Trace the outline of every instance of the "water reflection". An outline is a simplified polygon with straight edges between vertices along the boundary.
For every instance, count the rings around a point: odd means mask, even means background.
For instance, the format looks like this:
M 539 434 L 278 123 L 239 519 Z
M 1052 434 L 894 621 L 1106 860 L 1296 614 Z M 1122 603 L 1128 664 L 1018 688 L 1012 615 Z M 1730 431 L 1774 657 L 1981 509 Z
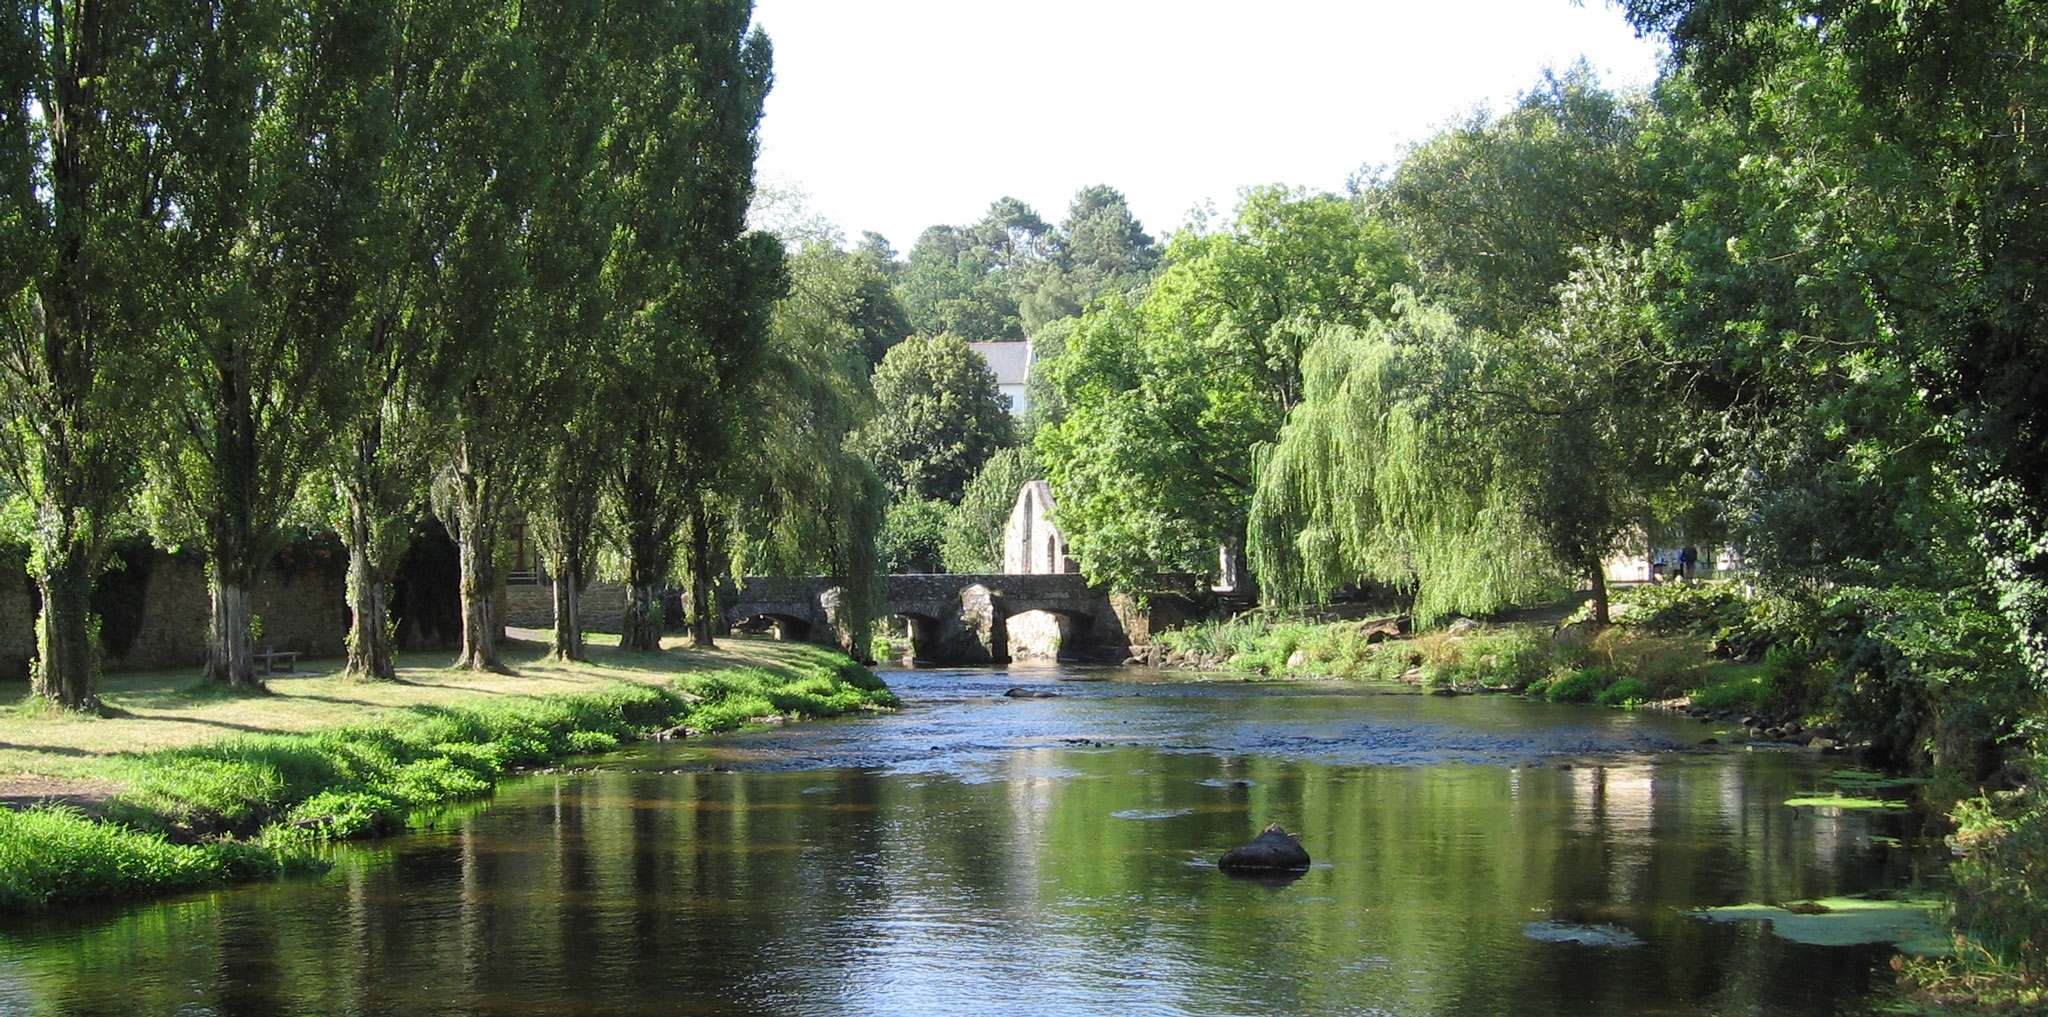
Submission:
M 1678 752 L 1692 732 L 1654 717 L 1477 700 L 1451 702 L 1338 689 L 1091 683 L 1058 700 L 998 700 L 1006 676 L 898 677 L 915 707 L 891 718 L 789 729 L 606 758 L 595 772 L 529 778 L 427 832 L 375 847 L 339 851 L 332 874 L 12 930 L 0 944 L 0 1010 L 33 1014 L 911 1014 L 1024 1009 L 1067 1014 L 1830 1014 L 1874 1011 L 1886 978 L 1881 950 L 1797 947 L 1756 928 L 1699 923 L 1681 912 L 1702 905 L 1851 893 L 1910 879 L 1910 856 L 1869 839 L 1868 820 L 1801 817 L 1777 803 L 1813 787 L 1816 763 L 1799 755 Z M 1225 878 L 1212 861 L 1270 821 L 1299 832 L 1317 865 L 1283 884 Z M 1612 946 L 1569 941 L 1557 929 L 1612 929 Z

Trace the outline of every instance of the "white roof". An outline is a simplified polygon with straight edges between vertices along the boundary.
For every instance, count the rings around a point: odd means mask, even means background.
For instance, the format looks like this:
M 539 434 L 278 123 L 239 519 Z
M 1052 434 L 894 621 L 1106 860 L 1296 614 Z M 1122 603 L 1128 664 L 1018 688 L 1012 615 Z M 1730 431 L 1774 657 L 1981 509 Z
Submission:
M 1032 343 L 1028 340 L 1022 341 L 969 343 L 970 348 L 981 354 L 1000 385 L 1025 385 L 1033 359 Z

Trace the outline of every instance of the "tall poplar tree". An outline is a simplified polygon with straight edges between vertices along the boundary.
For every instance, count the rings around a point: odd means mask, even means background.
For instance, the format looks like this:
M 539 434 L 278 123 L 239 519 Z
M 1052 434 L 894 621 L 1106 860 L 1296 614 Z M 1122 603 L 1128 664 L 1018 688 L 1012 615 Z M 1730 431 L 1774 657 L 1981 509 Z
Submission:
M 437 244 L 423 303 L 436 345 L 437 384 L 451 415 L 450 437 L 433 490 L 433 507 L 458 547 L 462 642 L 457 667 L 498 670 L 496 598 L 503 577 L 496 559 L 498 540 L 522 486 L 538 471 L 537 435 L 548 411 L 548 339 L 533 328 L 532 235 L 536 202 L 546 185 L 549 109 L 540 53 L 553 43 L 542 35 L 547 19 L 526 16 L 523 5 L 495 0 L 451 0 L 425 6 L 421 12 L 458 44 L 435 87 L 442 105 L 437 144 L 422 149 L 434 189 L 424 218 Z
M 747 235 L 744 216 L 752 195 L 758 124 L 772 74 L 768 37 L 748 28 L 752 5 L 744 0 L 675 0 L 622 13 L 639 50 L 628 48 L 616 74 L 627 119 L 612 134 L 606 160 L 618 185 L 619 231 L 605 271 L 613 317 L 610 341 L 614 390 L 606 397 L 624 416 L 614 435 L 613 503 L 626 553 L 628 597 L 621 645 L 631 649 L 657 650 L 664 626 L 660 598 L 674 571 L 681 527 L 692 524 L 693 572 L 701 582 L 709 570 L 712 501 L 721 487 L 732 445 L 733 396 L 743 391 L 764 339 L 770 305 L 781 292 L 781 248 L 771 237 Z
M 89 595 L 139 471 L 138 459 L 160 387 L 153 358 L 163 310 L 172 303 L 160 269 L 170 261 L 169 226 L 178 213 L 170 193 L 171 153 L 162 142 L 170 82 L 139 56 L 156 46 L 152 4 L 114 5 L 66 0 L 16 0 L 0 7 L 0 401 L 4 401 L 6 463 L 9 479 L 34 507 L 29 564 L 40 594 L 34 692 L 73 709 L 95 710 L 93 629 Z
M 381 69 L 386 14 L 374 0 L 355 0 L 306 9 L 268 0 L 246 0 L 214 7 L 177 9 L 166 21 L 156 52 L 178 81 L 163 139 L 175 152 L 168 186 L 178 210 L 172 272 L 182 283 L 166 338 L 177 380 L 172 437 L 159 460 L 159 483 L 175 505 L 173 529 L 196 531 L 208 559 L 211 617 L 206 675 L 234 685 L 255 685 L 250 595 L 278 540 L 278 525 L 324 452 L 338 412 L 339 349 L 363 310 L 356 297 L 380 226 L 373 187 L 386 133 L 378 119 L 357 116 Z

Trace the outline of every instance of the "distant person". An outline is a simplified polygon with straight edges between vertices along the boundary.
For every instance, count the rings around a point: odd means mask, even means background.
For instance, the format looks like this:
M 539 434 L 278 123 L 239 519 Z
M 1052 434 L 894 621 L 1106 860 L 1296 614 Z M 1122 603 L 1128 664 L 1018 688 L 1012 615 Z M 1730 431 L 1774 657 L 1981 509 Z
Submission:
M 1667 557 L 1660 551 L 1654 559 L 1651 568 L 1650 580 L 1653 584 L 1661 582 L 1668 566 Z
M 1683 580 L 1689 583 L 1697 580 L 1697 551 L 1694 545 L 1686 545 L 1681 550 L 1679 554 L 1680 573 Z

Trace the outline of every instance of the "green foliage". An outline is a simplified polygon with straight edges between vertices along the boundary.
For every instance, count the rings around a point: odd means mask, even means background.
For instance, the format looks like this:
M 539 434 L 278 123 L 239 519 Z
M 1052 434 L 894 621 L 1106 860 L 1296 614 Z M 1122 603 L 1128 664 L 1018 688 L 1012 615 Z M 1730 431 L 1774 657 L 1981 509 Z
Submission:
M 943 553 L 947 524 L 953 510 L 944 502 L 934 499 L 917 499 L 897 502 L 889 506 L 877 543 L 877 561 L 885 574 L 932 573 L 942 571 Z
M 1022 486 L 1038 478 L 1039 471 L 1029 449 L 1002 449 L 991 456 L 964 489 L 959 503 L 947 514 L 940 558 L 945 571 L 957 573 L 999 573 L 1003 566 L 1003 533 Z
M 1955 883 L 1954 920 L 1956 927 L 1995 961 L 2037 978 L 2048 972 L 2048 899 L 2040 890 L 2048 881 L 2048 812 L 2036 790 L 2016 794 L 1974 797 L 1958 803 L 1953 814 L 1957 829 L 1950 841 L 1961 856 L 1950 868 Z
M 1158 263 L 1160 251 L 1132 214 L 1122 193 L 1097 184 L 1076 193 L 1067 216 L 1052 233 L 1046 254 L 1029 265 L 1014 279 L 1020 318 L 1026 332 L 1036 340 L 1042 337 L 1050 324 L 1077 316 L 1104 296 L 1120 295 L 1130 299 L 1143 291 Z
M 394 817 L 403 811 L 403 805 L 393 797 L 375 792 L 359 791 L 324 791 L 315 794 L 293 808 L 284 827 L 274 836 L 287 843 L 297 838 L 343 840 L 385 832 L 397 822 Z
M 1155 572 L 1215 573 L 1217 546 L 1240 546 L 1256 472 L 1253 450 L 1275 437 L 1289 406 L 1300 398 L 1303 348 L 1324 323 L 1359 325 L 1388 309 L 1388 286 L 1406 277 L 1407 265 L 1388 228 L 1345 200 L 1277 189 L 1250 190 L 1228 230 L 1208 234 L 1182 233 L 1169 248 L 1165 268 L 1139 304 L 1111 298 L 1081 319 L 1054 360 L 1040 362 L 1065 417 L 1038 430 L 1033 442 L 1055 493 L 1058 521 L 1083 572 L 1122 589 L 1140 589 Z
M 570 751 L 577 754 L 606 752 L 616 749 L 620 742 L 619 737 L 611 732 L 603 731 L 575 731 L 570 733 L 565 743 Z
M 1661 167 L 1647 155 L 1644 134 L 1655 127 L 1659 113 L 1648 97 L 1604 90 L 1584 62 L 1560 72 L 1546 71 L 1540 86 L 1522 94 L 1509 112 L 1495 118 L 1482 111 L 1410 150 L 1390 176 L 1367 187 L 1367 197 L 1385 206 L 1419 263 L 1423 274 L 1471 326 L 1508 334 L 1548 313 L 1554 292 L 1578 266 L 1577 251 L 1618 241 L 1640 247 L 1669 215 L 1674 196 L 1655 176 Z
M 1626 677 L 1615 681 L 1597 694 L 1594 701 L 1602 706 L 1632 706 L 1641 704 L 1651 697 L 1651 686 L 1641 677 Z
M 927 229 L 912 248 L 899 278 L 899 292 L 914 329 L 924 335 L 957 334 L 971 341 L 1016 341 L 1025 337 L 1010 279 L 1038 257 L 1050 227 L 1018 199 L 1004 198 L 992 203 L 982 222 L 968 227 L 934 226 Z
M 873 376 L 877 414 L 848 439 L 850 448 L 866 457 L 897 499 L 927 498 L 957 503 L 966 484 L 995 452 L 1014 443 L 1014 424 L 985 362 L 954 334 L 908 339 L 891 350 Z
M 1310 602 L 1344 583 L 1367 577 L 1415 591 L 1414 613 L 1423 623 L 1450 614 L 1482 614 L 1506 603 L 1537 598 L 1557 585 L 1555 567 L 1533 553 L 1544 545 L 1510 466 L 1462 425 L 1464 406 L 1453 398 L 1484 360 L 1479 339 L 1464 332 L 1447 315 L 1404 296 L 1392 318 L 1361 330 L 1328 329 L 1319 336 L 1304 363 L 1304 397 L 1264 457 L 1253 502 L 1248 552 L 1267 595 L 1281 602 Z
M 1588 667 L 1582 671 L 1575 671 L 1551 682 L 1542 695 L 1551 702 L 1593 702 L 1593 698 L 1606 689 L 1614 677 L 1603 667 Z
M 1595 667 L 1576 671 L 1550 684 L 1544 692 L 1544 697 L 1552 703 L 1592 703 L 1607 688 L 1614 679 L 1606 669 Z
M 1704 686 L 1690 691 L 1690 699 L 1693 706 L 1711 711 L 1728 710 L 1744 710 L 1753 711 L 1763 709 L 1771 698 L 1770 684 L 1764 676 L 1748 675 Z
M 791 291 L 776 304 L 763 364 L 745 418 L 751 436 L 741 444 L 757 450 L 751 462 L 739 465 L 731 565 L 739 575 L 831 575 L 847 577 L 842 607 L 856 636 L 865 634 L 875 592 L 867 578 L 879 572 L 876 544 L 889 495 L 866 458 L 848 446 L 848 436 L 874 411 L 867 366 L 887 351 L 875 346 L 871 285 L 886 274 L 877 258 L 813 243 L 790 254 Z M 903 336 L 891 333 L 886 346 L 893 347 Z

